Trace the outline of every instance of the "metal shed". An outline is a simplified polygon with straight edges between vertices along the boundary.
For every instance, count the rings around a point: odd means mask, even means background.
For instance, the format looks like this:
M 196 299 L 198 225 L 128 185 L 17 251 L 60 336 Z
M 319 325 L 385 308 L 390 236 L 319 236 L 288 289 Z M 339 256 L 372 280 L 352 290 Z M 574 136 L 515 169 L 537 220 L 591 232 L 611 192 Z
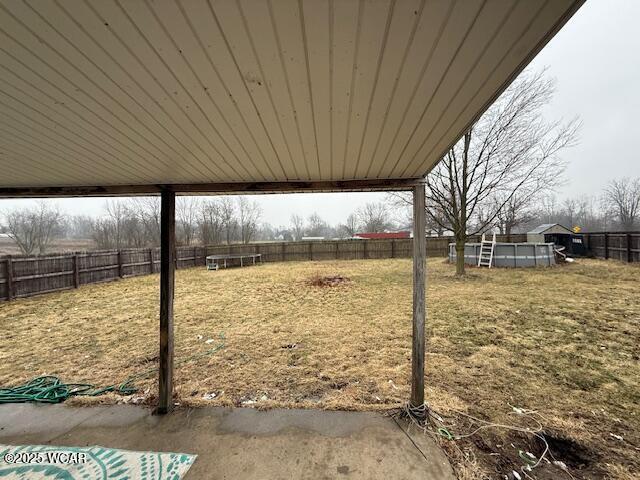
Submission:
M 527 233 L 527 241 L 535 243 L 544 243 L 542 242 L 552 243 L 561 248 L 564 254 L 583 256 L 587 254 L 586 246 L 583 235 L 575 233 L 566 227 L 556 223 L 557 224 L 544 224 Z
M 539 226 L 527 233 L 527 243 L 545 243 L 545 235 L 556 234 L 566 234 L 573 235 L 573 231 L 557 223 L 552 223 L 548 224 L 543 224 Z
M 581 6 L 582 0 L 470 1 L 242 0 L 158 0 L 153 2 L 101 0 L 0 1 L 0 198 L 155 194 L 161 196 L 161 284 L 159 338 L 159 413 L 168 412 L 173 404 L 173 311 L 175 256 L 175 194 L 390 190 L 414 190 L 414 232 L 425 232 L 425 193 L 422 178 Z M 411 404 L 421 407 L 424 401 L 425 235 L 414 238 L 413 346 Z

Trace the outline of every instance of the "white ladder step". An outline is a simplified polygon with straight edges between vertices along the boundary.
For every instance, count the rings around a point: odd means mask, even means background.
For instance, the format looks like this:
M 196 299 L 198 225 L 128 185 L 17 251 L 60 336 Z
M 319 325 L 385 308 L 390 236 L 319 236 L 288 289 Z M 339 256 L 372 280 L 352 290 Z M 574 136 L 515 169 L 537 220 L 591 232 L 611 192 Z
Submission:
M 491 268 L 493 260 L 494 247 L 496 242 L 496 237 L 494 233 L 493 238 L 491 241 L 486 240 L 484 233 L 480 242 L 481 246 L 480 251 L 477 267 L 486 267 Z

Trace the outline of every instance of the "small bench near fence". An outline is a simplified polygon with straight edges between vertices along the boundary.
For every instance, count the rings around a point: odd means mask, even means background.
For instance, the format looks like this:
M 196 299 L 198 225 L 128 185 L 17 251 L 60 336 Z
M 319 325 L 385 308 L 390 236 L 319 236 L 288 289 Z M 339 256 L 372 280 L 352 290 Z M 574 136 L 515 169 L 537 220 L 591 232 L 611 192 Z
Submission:
M 217 270 L 221 268 L 228 268 L 234 266 L 238 266 L 242 267 L 252 265 L 256 265 L 256 263 L 262 263 L 261 254 L 250 253 L 252 254 L 232 254 L 210 255 L 206 257 L 206 265 L 208 270 Z

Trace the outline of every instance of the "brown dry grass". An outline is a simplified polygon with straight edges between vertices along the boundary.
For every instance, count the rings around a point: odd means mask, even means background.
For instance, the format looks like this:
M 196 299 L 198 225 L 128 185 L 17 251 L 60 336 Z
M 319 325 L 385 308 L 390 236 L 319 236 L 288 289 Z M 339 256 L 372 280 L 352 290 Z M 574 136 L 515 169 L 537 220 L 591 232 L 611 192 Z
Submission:
M 640 440 L 640 267 L 591 259 L 555 269 L 473 270 L 461 281 L 441 259 L 431 259 L 428 265 L 427 400 L 444 415 L 459 409 L 492 421 L 515 422 L 509 404 L 538 411 L 545 416 L 545 428 L 553 435 L 579 444 L 586 451 L 571 465 L 586 478 L 631 478 L 637 475 Z M 178 271 L 176 280 L 175 339 L 176 361 L 212 347 L 204 341 L 226 334 L 226 348 L 214 355 L 175 368 L 177 401 L 185 405 L 242 405 L 353 409 L 388 409 L 401 405 L 409 396 L 411 341 L 411 260 L 365 260 L 275 264 L 213 272 L 200 269 Z M 45 373 L 58 375 L 67 381 L 113 384 L 156 363 L 158 331 L 158 276 L 154 275 L 0 304 L 0 385 L 15 384 Z M 462 446 L 474 460 L 458 464 L 459 475 L 477 479 L 495 474 L 494 443 L 514 440 L 499 432 Z M 311 285 L 311 279 L 339 275 L 351 280 L 328 288 Z M 154 396 L 155 380 L 136 382 L 150 401 Z M 204 400 L 203 395 L 215 393 L 215 400 Z M 623 442 L 611 437 L 610 433 L 623 436 Z M 115 401 L 113 394 L 99 401 Z

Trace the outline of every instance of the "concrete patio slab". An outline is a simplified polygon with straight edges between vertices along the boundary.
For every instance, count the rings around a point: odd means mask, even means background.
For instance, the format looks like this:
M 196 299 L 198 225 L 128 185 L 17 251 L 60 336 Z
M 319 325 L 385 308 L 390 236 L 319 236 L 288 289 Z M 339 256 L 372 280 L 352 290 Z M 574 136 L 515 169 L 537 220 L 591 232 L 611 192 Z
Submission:
M 214 408 L 180 409 L 167 416 L 153 416 L 147 408 L 133 406 L 67 407 L 63 405 L 0 404 L 0 444 L 47 444 L 67 446 L 98 445 L 133 450 L 168 451 L 198 454 L 198 459 L 187 475 L 187 480 L 207 479 L 391 479 L 454 480 L 454 475 L 444 454 L 429 437 L 378 413 L 307 410 L 269 410 Z

